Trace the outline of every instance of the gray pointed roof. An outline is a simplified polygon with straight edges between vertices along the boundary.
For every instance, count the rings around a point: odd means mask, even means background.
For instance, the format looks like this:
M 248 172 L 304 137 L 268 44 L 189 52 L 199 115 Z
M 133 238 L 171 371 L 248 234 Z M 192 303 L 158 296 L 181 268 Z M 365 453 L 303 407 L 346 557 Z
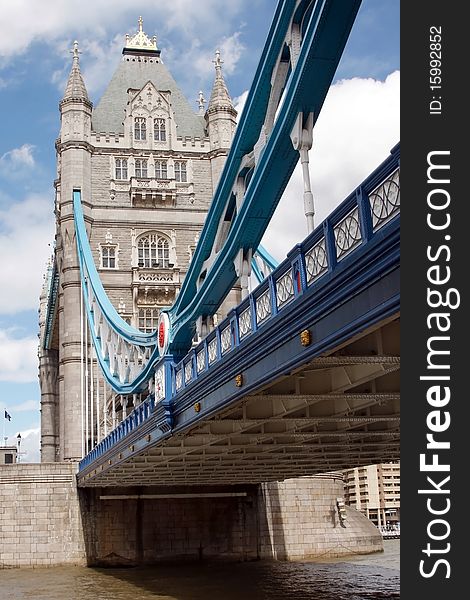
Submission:
M 233 109 L 233 104 L 230 97 L 222 74 L 220 70 L 217 70 L 215 79 L 211 94 L 210 100 L 208 105 L 208 109 L 215 108 L 224 108 Z
M 159 91 L 170 91 L 172 108 L 174 112 L 178 136 L 206 137 L 204 119 L 194 112 L 164 64 L 159 60 L 149 56 L 147 57 L 129 54 L 124 54 L 122 61 L 119 65 L 102 97 L 93 111 L 92 120 L 92 129 L 97 132 L 123 133 L 124 129 L 123 124 L 128 98 L 128 88 L 139 90 L 150 80 Z
M 227 113 L 227 112 L 235 118 L 237 116 L 237 112 L 234 107 L 227 88 L 222 72 L 222 66 L 223 62 L 220 57 L 220 52 L 218 49 L 215 54 L 215 59 L 214 61 L 216 74 L 208 106 L 205 117 L 207 122 L 210 114 L 222 112 Z
M 82 77 L 79 65 L 79 57 L 78 42 L 74 41 L 72 68 L 70 72 L 64 93 L 62 101 L 70 99 L 78 99 L 90 102 L 84 81 Z

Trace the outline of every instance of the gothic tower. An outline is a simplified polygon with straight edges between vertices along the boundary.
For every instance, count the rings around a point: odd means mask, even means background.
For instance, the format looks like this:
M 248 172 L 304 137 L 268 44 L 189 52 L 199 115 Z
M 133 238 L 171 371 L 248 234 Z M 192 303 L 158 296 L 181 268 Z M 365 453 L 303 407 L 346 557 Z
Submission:
M 220 54 L 215 55 L 216 78 L 207 111 L 203 114 L 203 100 L 200 94 L 199 114 L 192 109 L 164 64 L 155 38 L 145 35 L 141 17 L 138 30 L 134 36 L 127 35 L 121 62 L 97 105 L 91 103 L 80 71 L 78 44 L 74 44 L 72 68 L 60 106 L 61 128 L 57 142 L 56 219 L 56 247 L 40 309 L 41 344 L 39 349 L 42 422 L 42 461 L 79 460 L 143 399 L 137 394 L 128 397 L 116 396 L 103 380 L 96 363 L 82 311 L 80 280 L 73 216 L 72 190 L 80 189 L 90 243 L 100 277 L 109 298 L 123 318 L 134 326 L 146 332 L 156 330 L 160 308 L 173 304 L 184 277 L 232 139 L 236 115 L 221 73 Z
M 222 73 L 222 66 L 223 62 L 220 57 L 220 51 L 216 50 L 214 62 L 216 74 L 211 95 L 205 117 L 210 142 L 211 152 L 211 158 L 212 178 L 215 185 L 218 181 L 229 150 L 236 126 L 236 119 L 237 113 L 230 98 Z

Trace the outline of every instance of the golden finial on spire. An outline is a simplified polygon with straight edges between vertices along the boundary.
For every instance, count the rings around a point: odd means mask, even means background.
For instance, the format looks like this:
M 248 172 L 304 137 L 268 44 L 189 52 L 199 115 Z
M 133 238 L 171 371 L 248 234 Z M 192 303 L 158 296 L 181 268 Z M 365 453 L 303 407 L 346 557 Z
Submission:
M 143 20 L 142 16 L 139 16 L 138 21 L 138 32 L 133 35 L 126 34 L 126 38 L 125 49 L 140 49 L 154 51 L 158 51 L 157 44 L 157 39 L 155 35 L 151 38 L 148 37 L 143 30 Z

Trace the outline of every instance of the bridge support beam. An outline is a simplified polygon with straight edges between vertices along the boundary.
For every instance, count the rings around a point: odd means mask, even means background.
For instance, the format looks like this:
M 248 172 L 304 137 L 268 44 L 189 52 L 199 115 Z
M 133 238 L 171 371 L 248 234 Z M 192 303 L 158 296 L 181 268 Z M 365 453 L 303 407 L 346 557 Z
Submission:
M 307 222 L 307 231 L 309 235 L 314 229 L 314 216 L 315 212 L 313 195 L 311 189 L 309 166 L 309 152 L 313 143 L 313 113 L 309 113 L 304 121 L 304 116 L 301 111 L 297 117 L 291 136 L 293 147 L 299 152 L 302 168 L 304 187 L 304 210 Z

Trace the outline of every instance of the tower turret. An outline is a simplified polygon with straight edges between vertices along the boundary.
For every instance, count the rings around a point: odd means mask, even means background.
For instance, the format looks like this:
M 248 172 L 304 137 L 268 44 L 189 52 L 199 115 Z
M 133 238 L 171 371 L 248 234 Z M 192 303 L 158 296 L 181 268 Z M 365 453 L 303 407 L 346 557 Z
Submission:
M 56 144 L 57 157 L 56 204 L 56 261 L 59 279 L 55 325 L 56 333 L 52 335 L 48 347 L 42 349 L 43 355 L 41 362 L 49 370 L 41 375 L 55 382 L 55 392 L 59 399 L 53 419 L 55 423 L 56 439 L 63 440 L 58 446 L 57 460 L 77 460 L 84 456 L 80 426 L 81 419 L 81 401 L 83 394 L 81 383 L 81 365 L 79 359 L 81 353 L 83 333 L 80 326 L 81 286 L 73 216 L 72 193 L 75 188 L 82 190 L 82 197 L 89 202 L 91 195 L 91 160 L 93 149 L 91 142 L 91 121 L 93 105 L 89 98 L 80 69 L 78 42 L 74 41 L 72 51 L 72 66 L 62 99 L 59 104 L 61 119 L 60 136 Z M 43 403 L 51 396 L 52 383 L 48 386 L 42 385 L 41 390 Z M 43 452 L 42 461 L 51 460 L 51 452 Z M 85 206 L 85 218 L 89 219 L 91 215 L 90 207 Z M 43 432 L 48 430 L 43 426 Z
M 79 140 L 88 141 L 90 137 L 91 127 L 91 116 L 93 105 L 89 99 L 85 84 L 80 70 L 78 42 L 75 40 L 72 51 L 73 58 L 72 66 L 62 100 L 59 105 L 61 116 L 61 142 L 65 142 L 73 140 Z
M 211 160 L 214 190 L 218 181 L 227 155 L 231 144 L 236 125 L 236 120 L 237 112 L 234 107 L 226 86 L 222 72 L 222 62 L 219 49 L 215 54 L 215 78 L 207 110 L 205 114 L 205 119 L 210 142 L 210 146 L 213 153 Z

